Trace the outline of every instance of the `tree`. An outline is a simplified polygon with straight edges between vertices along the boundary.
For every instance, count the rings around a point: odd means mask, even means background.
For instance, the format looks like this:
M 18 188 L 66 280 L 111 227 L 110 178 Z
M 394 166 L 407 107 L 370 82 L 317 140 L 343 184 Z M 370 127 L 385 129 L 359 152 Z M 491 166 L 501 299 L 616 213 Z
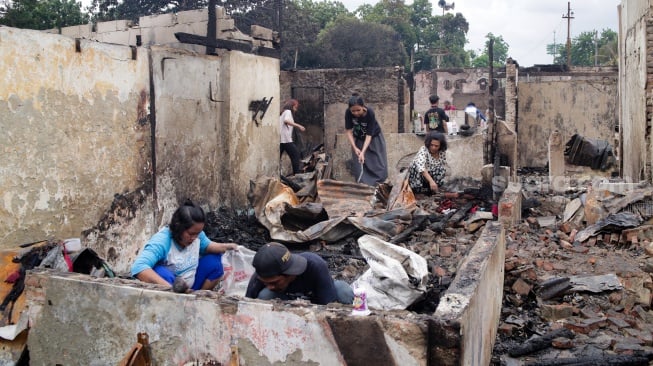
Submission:
M 366 12 L 361 12 L 363 21 L 370 23 L 375 23 L 387 25 L 391 27 L 395 30 L 397 39 L 402 42 L 405 47 L 405 53 L 408 54 L 417 42 L 416 30 L 414 26 L 411 22 L 411 17 L 412 13 L 411 9 L 406 5 L 404 0 L 381 0 L 375 5 L 369 8 L 365 8 Z
M 493 40 L 493 67 L 501 67 L 505 65 L 509 48 L 509 45 L 504 41 L 502 36 L 496 36 L 491 33 L 486 34 L 485 50 L 479 50 L 479 55 L 471 60 L 472 67 L 489 67 L 489 49 L 490 41 Z
M 469 58 L 468 53 L 463 49 L 467 41 L 466 35 L 469 29 L 469 25 L 467 21 L 460 12 L 453 15 L 448 13 L 441 17 L 441 41 L 445 46 L 446 53 L 443 57 L 441 67 L 463 67 L 469 65 Z
M 599 38 L 597 30 L 582 32 L 571 41 L 571 48 L 570 61 L 572 66 L 615 66 L 618 64 L 617 33 L 609 29 L 604 29 Z M 566 64 L 567 60 L 567 52 L 566 45 L 562 44 L 550 44 L 546 46 L 550 54 L 555 54 L 554 64 Z
M 321 50 L 316 67 L 332 68 L 389 67 L 387 66 L 405 65 L 407 58 L 406 54 L 397 34 L 390 26 L 376 23 L 365 22 L 352 18 L 340 18 L 320 33 L 315 46 Z
M 81 3 L 70 0 L 15 0 L 7 5 L 4 16 L 0 18 L 0 24 L 13 27 L 42 30 L 82 24 L 88 22 L 88 15 L 81 12 Z
M 430 0 L 414 0 L 410 6 L 406 5 L 404 0 L 383 0 L 374 5 L 362 5 L 354 13 L 365 21 L 389 25 L 396 31 L 404 45 L 407 54 L 413 55 L 415 71 L 436 67 L 439 59 L 441 67 L 461 67 L 467 64 L 467 55 L 463 48 L 466 42 L 466 35 L 469 26 L 462 14 L 438 16 L 433 15 L 433 6 Z
M 285 69 L 291 69 L 296 67 L 305 68 L 312 68 L 319 64 L 321 50 L 315 46 L 319 33 L 340 18 L 354 18 L 342 3 L 334 1 L 328 1 L 314 2 L 310 0 L 301 0 L 288 3 L 285 8 L 284 19 L 282 26 L 281 59 L 281 66 Z
M 354 17 L 347 10 L 341 2 L 332 1 L 314 2 L 310 0 L 299 0 L 282 2 L 271 0 L 261 2 L 255 6 L 245 7 L 239 7 L 233 6 L 230 10 L 230 15 L 235 21 L 236 25 L 242 32 L 247 33 L 254 24 L 266 27 L 280 32 L 281 43 L 280 52 L 281 68 L 286 69 L 315 67 L 320 52 L 314 46 L 320 31 L 340 17 Z M 277 24 L 278 10 L 277 4 L 283 4 L 281 11 L 281 23 Z

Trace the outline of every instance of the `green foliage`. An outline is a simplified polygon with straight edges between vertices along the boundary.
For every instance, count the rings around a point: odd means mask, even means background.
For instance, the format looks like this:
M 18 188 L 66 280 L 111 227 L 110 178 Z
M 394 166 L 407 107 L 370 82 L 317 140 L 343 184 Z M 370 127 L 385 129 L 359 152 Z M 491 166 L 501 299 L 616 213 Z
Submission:
M 4 16 L 0 17 L 0 24 L 13 27 L 30 29 L 43 30 L 82 24 L 88 22 L 88 15 L 81 12 L 81 3 L 70 0 L 15 0 L 6 7 Z
M 506 62 L 509 46 L 504 40 L 502 36 L 496 36 L 490 32 L 486 36 L 485 49 L 480 51 L 480 54 L 474 56 L 471 61 L 472 67 L 489 67 L 489 46 L 491 41 L 494 41 L 493 46 L 493 67 L 504 67 Z
M 469 26 L 462 14 L 452 14 L 434 15 L 433 1 L 427 0 L 414 0 L 411 5 L 406 5 L 405 0 L 381 0 L 373 5 L 368 4 L 361 6 L 353 13 L 348 11 L 341 1 L 327 0 L 216 0 L 216 5 L 224 8 L 226 13 L 233 18 L 239 30 L 248 34 L 253 24 L 269 28 L 280 33 L 281 68 L 312 68 L 341 64 L 347 67 L 376 66 L 410 66 L 408 54 L 413 55 L 415 71 L 437 67 L 463 67 L 469 65 L 469 54 L 464 49 Z M 3 24 L 36 28 L 40 29 L 86 23 L 89 17 L 79 11 L 80 5 L 72 0 L 15 0 L 12 7 L 1 20 Z M 88 9 L 92 21 L 104 21 L 126 19 L 136 22 L 143 16 L 203 8 L 208 6 L 209 0 L 93 0 Z M 338 26 L 344 26 L 356 36 L 355 40 Z M 342 55 L 344 61 L 335 61 L 334 54 Z M 69 9 L 72 4 L 76 5 L 77 13 Z M 341 50 L 335 49 L 336 45 L 345 47 Z M 349 41 L 359 44 L 354 46 Z
M 389 26 L 381 24 L 365 22 L 352 18 L 341 18 L 326 29 L 320 34 L 316 43 L 316 48 L 322 51 L 319 56 L 319 67 L 326 68 L 350 68 L 373 67 L 384 67 L 405 64 L 407 57 L 402 45 L 397 36 L 396 32 Z
M 337 18 L 345 16 L 353 16 L 341 2 L 337 1 L 326 0 L 317 2 L 310 0 L 296 0 L 297 7 L 303 11 L 304 15 L 310 16 L 310 22 L 316 24 L 319 29 L 323 29 L 337 19 Z
M 604 29 L 599 35 L 597 31 L 586 31 L 581 33 L 571 41 L 571 45 L 570 62 L 572 66 L 616 66 L 618 63 L 618 54 L 617 33 L 609 29 Z M 554 64 L 567 64 L 567 51 L 566 44 L 549 44 L 547 47 L 547 53 L 554 55 Z
M 314 2 L 310 0 L 301 0 L 287 3 L 285 13 L 282 31 L 281 66 L 286 69 L 298 67 L 303 68 L 313 68 L 319 65 L 322 52 L 315 45 L 319 33 L 324 29 L 329 27 L 339 19 L 354 18 L 342 3 L 335 1 Z
M 446 55 L 443 56 L 441 67 L 463 67 L 469 65 L 468 53 L 463 49 L 467 41 L 466 35 L 469 29 L 469 25 L 467 21 L 460 12 L 453 15 L 448 13 L 441 17 L 441 21 L 442 33 L 441 38 L 442 42 L 445 46 Z
M 407 54 L 413 54 L 413 66 L 415 71 L 439 67 L 462 67 L 468 64 L 468 56 L 464 49 L 464 45 L 467 41 L 466 36 L 469 26 L 465 18 L 459 13 L 440 16 L 433 15 L 434 10 L 431 0 L 414 0 L 410 6 L 406 5 L 404 0 L 382 0 L 374 5 L 363 5 L 356 10 L 355 14 L 365 21 L 369 22 L 389 25 L 396 31 L 404 45 Z

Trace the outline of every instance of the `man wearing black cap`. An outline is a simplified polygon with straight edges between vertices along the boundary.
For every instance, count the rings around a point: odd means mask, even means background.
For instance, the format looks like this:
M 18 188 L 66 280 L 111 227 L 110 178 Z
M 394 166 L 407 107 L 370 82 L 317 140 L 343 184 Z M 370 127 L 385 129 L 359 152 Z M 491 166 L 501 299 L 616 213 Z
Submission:
M 330 276 L 327 264 L 319 255 L 308 252 L 293 254 L 282 243 L 270 242 L 259 249 L 255 255 L 252 264 L 256 271 L 251 278 L 246 293 L 246 297 L 267 300 L 277 298 L 284 300 L 290 300 L 300 298 L 306 298 L 315 304 L 327 304 L 335 301 L 345 304 L 352 304 L 354 295 L 352 289 L 346 282 L 338 280 L 334 281 Z

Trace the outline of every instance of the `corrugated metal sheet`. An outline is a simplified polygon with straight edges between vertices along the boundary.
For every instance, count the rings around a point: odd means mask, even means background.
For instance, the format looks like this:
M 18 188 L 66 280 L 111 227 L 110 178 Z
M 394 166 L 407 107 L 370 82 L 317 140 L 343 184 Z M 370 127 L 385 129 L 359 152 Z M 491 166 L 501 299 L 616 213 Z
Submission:
M 346 216 L 362 216 L 367 212 L 374 208 L 375 187 L 373 187 L 363 184 L 325 179 L 317 182 L 318 195 L 319 199 L 328 215 L 331 218 Z

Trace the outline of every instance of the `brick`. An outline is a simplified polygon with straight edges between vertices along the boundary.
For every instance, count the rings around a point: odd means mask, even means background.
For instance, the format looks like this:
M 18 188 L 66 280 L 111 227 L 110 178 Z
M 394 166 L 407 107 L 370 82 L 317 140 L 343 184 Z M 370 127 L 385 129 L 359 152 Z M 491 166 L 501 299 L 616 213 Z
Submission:
M 452 255 L 453 251 L 453 247 L 448 245 L 444 245 L 446 246 L 440 246 L 440 254 L 438 254 L 442 257 L 449 257 Z
M 631 326 L 624 320 L 619 318 L 613 317 L 608 317 L 608 321 L 613 324 L 619 328 L 625 328 Z
M 555 321 L 572 317 L 574 313 L 575 308 L 571 305 L 567 304 L 561 304 L 549 305 L 545 304 L 540 306 L 540 316 L 544 319 L 548 321 Z
M 560 337 L 556 338 L 552 340 L 552 345 L 554 348 L 561 349 L 570 349 L 574 347 L 574 344 L 572 340 L 568 338 Z
M 498 327 L 498 333 L 502 335 L 510 337 L 512 335 L 515 328 L 515 326 L 511 324 L 503 323 Z
M 589 252 L 589 248 L 584 246 L 573 246 L 571 250 L 572 252 L 581 254 L 585 254 Z M 594 238 L 593 238 L 591 239 L 596 239 Z M 592 246 L 594 245 L 593 243 Z
M 601 316 L 595 312 L 587 307 L 583 307 L 585 308 L 580 309 L 580 313 L 583 317 L 587 319 L 594 318 L 598 318 Z
M 564 249 L 569 250 L 573 248 L 573 244 L 572 246 L 571 242 L 564 240 L 560 240 L 560 246 Z
M 613 350 L 615 353 L 622 354 L 633 354 L 634 352 L 638 352 L 643 350 L 643 347 L 641 345 L 634 343 L 622 342 L 618 342 L 613 346 Z
M 444 277 L 447 273 L 447 271 L 443 268 L 440 266 L 435 266 L 433 270 L 433 274 L 438 277 Z
M 569 241 L 573 243 L 575 239 L 575 237 L 578 232 L 578 230 L 577 229 L 573 229 L 569 234 Z
M 529 294 L 532 288 L 533 287 L 520 278 L 515 281 L 515 282 L 512 286 L 512 290 L 516 293 L 525 296 Z
M 565 222 L 559 226 L 560 231 L 561 231 L 566 234 L 567 234 L 571 233 L 572 229 L 570 224 L 569 222 Z

